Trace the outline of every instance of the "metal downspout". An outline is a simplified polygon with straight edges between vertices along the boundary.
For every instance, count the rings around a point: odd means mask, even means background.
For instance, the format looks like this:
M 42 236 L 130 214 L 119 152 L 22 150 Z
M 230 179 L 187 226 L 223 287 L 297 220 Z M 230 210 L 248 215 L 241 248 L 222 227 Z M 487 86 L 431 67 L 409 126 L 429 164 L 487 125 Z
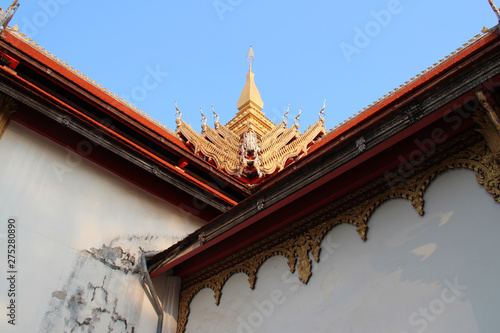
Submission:
M 139 274 L 141 284 L 153 307 L 158 316 L 158 320 L 156 333 L 162 333 L 164 315 L 161 303 L 159 299 L 155 290 L 149 274 L 147 268 L 146 262 L 144 254 L 141 254 L 141 262 L 139 266 L 140 272 L 140 276 Z

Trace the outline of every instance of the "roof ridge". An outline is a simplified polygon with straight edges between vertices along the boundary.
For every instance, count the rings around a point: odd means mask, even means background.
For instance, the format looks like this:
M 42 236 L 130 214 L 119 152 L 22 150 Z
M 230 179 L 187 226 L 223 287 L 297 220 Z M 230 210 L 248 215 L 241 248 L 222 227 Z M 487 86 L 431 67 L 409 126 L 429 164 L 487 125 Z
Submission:
M 355 113 L 347 119 L 341 122 L 332 129 L 330 129 L 330 132 L 337 129 L 341 127 L 370 109 L 381 103 L 390 97 L 395 93 L 410 86 L 412 84 L 417 80 L 449 61 L 458 54 L 472 45 L 493 31 L 497 26 L 489 29 L 484 27 L 481 33 L 476 35 L 454 51 L 444 57 L 425 70 L 411 78 L 403 84 L 390 91 L 382 97 L 365 107 L 361 110 Z
M 69 64 L 47 50 L 25 34 L 20 31 L 17 25 L 13 27 L 7 27 L 6 29 L 11 34 L 48 58 L 58 63 L 82 79 L 104 92 L 112 98 L 130 110 L 140 115 L 148 121 L 153 124 L 166 131 L 170 134 L 174 134 L 174 132 L 166 126 L 132 104 L 103 86 L 83 73 L 71 66 Z

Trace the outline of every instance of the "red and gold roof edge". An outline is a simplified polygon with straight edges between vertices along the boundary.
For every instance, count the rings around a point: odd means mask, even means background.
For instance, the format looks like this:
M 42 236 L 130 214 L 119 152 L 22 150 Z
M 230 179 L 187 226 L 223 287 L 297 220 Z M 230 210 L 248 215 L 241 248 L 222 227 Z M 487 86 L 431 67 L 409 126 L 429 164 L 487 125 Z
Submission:
M 56 73 L 71 82 L 76 88 L 81 89 L 119 111 L 126 118 L 141 132 L 151 131 L 159 138 L 163 138 L 162 142 L 167 142 L 183 153 L 189 160 L 204 166 L 208 173 L 214 172 L 213 165 L 200 158 L 181 142 L 177 136 L 149 118 L 145 114 L 141 114 L 100 86 L 89 78 L 68 66 L 55 56 L 50 54 L 11 28 L 7 28 L 2 34 L 2 40 L 46 67 L 47 73 L 49 77 Z M 464 58 L 485 47 L 496 38 L 499 29 L 495 27 L 477 36 L 475 40 L 470 40 L 463 49 L 444 60 L 423 75 L 408 83 L 403 87 L 368 109 L 349 120 L 309 148 L 308 157 L 300 160 L 305 163 L 326 147 L 332 146 L 328 142 L 341 140 L 356 133 L 356 128 L 364 124 L 368 124 L 378 117 L 382 117 L 396 110 L 398 100 L 402 99 L 407 95 L 419 89 L 444 74 Z M 246 181 L 233 177 L 225 177 L 232 183 L 242 184 Z M 217 195 L 222 195 L 209 186 L 201 183 L 200 186 Z M 174 168 L 175 172 L 184 177 L 182 170 Z M 268 183 L 269 177 L 260 183 L 261 186 Z M 228 203 L 235 204 L 234 200 L 229 199 Z M 290 172 L 282 173 L 281 178 Z M 224 178 L 224 172 L 220 175 Z
M 187 150 L 182 144 L 178 142 L 178 138 L 172 134 L 170 129 L 155 120 L 131 104 L 125 101 L 84 74 L 70 66 L 35 42 L 30 38 L 12 28 L 7 28 L 2 35 L 2 39 L 8 43 L 44 65 L 52 71 L 57 73 L 88 92 L 117 109 L 130 118 L 158 134 L 163 136 L 170 141 L 176 144 L 182 149 Z
M 177 135 L 149 116 L 131 105 L 83 74 L 69 66 L 60 59 L 12 28 L 8 28 L 2 35 L 4 40 L 59 74 L 103 101 L 117 109 L 131 120 L 141 125 L 175 145 L 192 156 L 199 159 L 201 163 L 206 162 L 203 158 L 184 145 Z M 398 100 L 436 78 L 451 68 L 462 59 L 485 45 L 494 38 L 494 34 L 498 32 L 495 27 L 472 39 L 461 48 L 425 71 L 405 83 L 364 110 L 351 117 L 339 126 L 329 132 L 325 129 L 323 133 L 327 135 L 321 140 L 308 148 L 308 155 L 313 154 L 333 140 L 341 139 L 353 128 L 377 116 L 391 104 L 397 104 Z M 226 172 L 235 181 L 241 184 L 265 183 L 257 179 L 251 180 L 234 177 L 234 167 L 228 172 L 223 168 L 224 161 L 213 163 L 216 159 L 211 158 L 208 164 Z M 280 161 L 278 169 L 282 170 L 285 164 Z M 267 172 L 268 176 L 275 172 Z
M 256 136 L 254 150 L 258 150 L 258 154 L 251 160 L 252 164 L 248 168 L 248 162 L 245 162 L 245 138 L 251 133 L 247 132 L 240 138 L 224 125 L 216 121 L 215 128 L 210 127 L 205 122 L 202 127 L 202 133 L 200 134 L 193 130 L 190 125 L 178 118 L 176 131 L 188 146 L 192 147 L 194 153 L 212 163 L 217 169 L 225 171 L 230 176 L 239 178 L 247 184 L 255 184 L 261 181 L 263 176 L 270 176 L 282 170 L 288 165 L 307 155 L 309 147 L 325 133 L 324 118 L 320 117 L 318 121 L 301 134 L 297 124 L 287 128 L 285 120 L 277 125 L 262 136 Z M 245 177 L 245 168 L 249 170 L 248 174 L 254 173 L 256 177 Z M 251 132 L 251 123 L 248 130 Z
M 485 47 L 495 40 L 500 33 L 499 27 L 496 26 L 488 30 L 483 30 L 482 34 L 477 35 L 455 51 L 419 74 L 409 80 L 370 105 L 329 131 L 328 135 L 319 143 L 311 148 L 311 152 L 320 148 L 326 145 L 333 140 L 340 139 L 344 140 L 343 136 L 353 128 L 370 120 L 389 108 L 394 111 L 401 106 L 396 103 L 410 94 L 415 94 L 414 91 L 422 89 L 426 85 L 437 79 L 451 70 L 459 63 L 466 58 Z M 426 89 L 430 88 L 427 85 Z
M 187 162 L 205 170 L 206 174 L 210 174 L 210 179 L 214 177 L 225 179 L 224 175 L 196 156 L 173 134 L 139 113 L 132 109 L 109 93 L 105 91 L 89 78 L 79 75 L 65 64 L 55 57 L 49 57 L 47 52 L 42 52 L 42 48 L 36 48 L 36 43 L 32 43 L 10 28 L 9 28 L 2 33 L 3 54 L 16 61 L 20 60 L 25 65 L 40 73 L 70 93 L 78 96 L 108 114 L 110 118 L 124 123 L 142 136 L 147 136 L 185 160 L 187 156 Z M 124 137 L 119 133 L 108 128 L 101 129 L 124 145 L 150 159 L 160 166 L 182 178 L 188 182 L 226 203 L 230 207 L 236 205 L 239 200 L 229 197 L 214 184 L 209 183 L 187 172 L 177 165 L 169 163 L 153 152 Z M 32 83 L 17 75 L 16 71 L 3 67 L 3 74 L 10 77 L 20 85 L 38 94 L 48 101 L 57 104 L 62 110 L 67 111 L 73 116 L 97 128 L 102 126 L 83 113 Z M 15 112 L 14 118 L 18 117 Z M 241 185 L 230 185 L 236 187 Z M 45 135 L 41 129 L 41 134 Z M 229 180 L 225 182 L 231 184 Z M 64 145 L 64 142 L 58 142 Z M 245 192 L 241 189 L 241 193 Z
M 280 195 L 276 190 L 282 191 L 293 177 L 310 171 L 310 165 L 314 165 L 315 161 L 333 155 L 343 143 L 351 141 L 367 129 L 388 119 L 392 114 L 396 114 L 417 98 L 421 98 L 439 84 L 454 76 L 472 70 L 475 61 L 482 59 L 483 55 L 498 52 L 499 42 L 499 26 L 495 26 L 468 43 L 463 49 L 449 57 L 424 75 L 420 76 L 399 90 L 331 132 L 309 150 L 308 157 L 300 160 L 297 164 L 272 178 L 272 182 L 265 182 L 259 187 L 260 191 L 240 204 L 228 213 L 222 215 L 184 240 L 159 254 L 151 263 L 156 261 L 150 272 L 155 276 L 169 269 L 181 270 L 184 277 L 207 265 L 207 252 L 212 256 L 209 262 L 214 262 L 232 253 L 238 249 L 275 231 L 300 217 L 295 209 L 299 198 L 311 204 L 308 212 L 318 209 L 328 201 L 347 191 L 355 189 L 372 178 L 362 174 L 355 178 L 349 177 L 343 185 L 342 178 L 356 167 L 366 167 L 365 162 L 391 147 L 391 156 L 394 160 L 389 163 L 385 159 L 381 162 L 384 166 L 378 174 L 396 167 L 398 151 L 392 148 L 407 150 L 405 154 L 420 148 L 414 146 L 415 135 L 426 136 L 431 126 L 450 126 L 449 122 L 443 121 L 443 116 L 456 107 L 453 102 L 464 103 L 475 97 L 475 90 L 471 90 L 448 104 L 442 105 L 435 111 L 411 126 L 377 146 L 373 151 L 367 151 L 318 180 L 294 191 L 284 199 L 273 200 L 268 191 Z M 243 245 L 240 235 L 247 241 L 250 228 L 256 236 Z M 277 212 L 283 211 L 288 212 L 287 207 L 292 217 L 288 218 L 281 214 L 276 221 Z M 473 125 L 473 121 L 462 122 L 463 131 Z M 449 129 L 449 138 L 461 132 Z M 180 248 L 187 249 L 176 255 L 172 255 Z M 264 229 L 259 229 L 257 224 L 265 220 L 267 222 L 260 226 Z M 194 245 L 194 249 L 187 250 L 188 245 Z M 492 82 L 499 82 L 497 75 Z M 311 195 L 315 190 L 319 195 Z M 216 249 L 217 258 L 214 252 L 210 249 Z M 240 210 L 240 216 L 235 212 Z M 218 227 L 223 231 L 217 232 Z

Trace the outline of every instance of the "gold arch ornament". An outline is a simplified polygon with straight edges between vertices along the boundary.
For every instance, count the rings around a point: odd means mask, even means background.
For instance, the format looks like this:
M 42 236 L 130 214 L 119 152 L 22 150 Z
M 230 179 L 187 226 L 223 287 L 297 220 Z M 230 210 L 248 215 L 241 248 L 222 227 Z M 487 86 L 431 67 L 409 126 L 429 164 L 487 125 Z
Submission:
M 223 286 L 231 276 L 237 273 L 247 274 L 250 288 L 254 290 L 258 269 L 267 259 L 276 255 L 280 255 L 286 258 L 291 273 L 297 271 L 299 279 L 306 285 L 312 273 L 312 262 L 308 255 L 311 254 L 316 262 L 320 262 L 321 243 L 327 232 L 339 224 L 348 223 L 355 227 L 362 240 L 367 240 L 368 222 L 374 211 L 383 203 L 392 199 L 407 199 L 419 215 L 424 216 L 424 193 L 434 179 L 441 173 L 455 169 L 466 169 L 476 172 L 476 179 L 495 200 L 500 203 L 500 169 L 499 164 L 485 140 L 475 133 L 469 132 L 438 149 L 430 159 L 421 168 L 419 173 L 412 178 L 391 188 L 387 184 L 384 178 L 380 177 L 364 187 L 285 228 L 224 259 L 185 279 L 180 299 L 177 333 L 184 333 L 188 319 L 190 302 L 199 291 L 207 287 L 214 291 L 215 304 L 219 305 Z M 473 142 L 473 146 L 467 146 L 468 142 Z M 386 188 L 380 191 L 381 186 Z

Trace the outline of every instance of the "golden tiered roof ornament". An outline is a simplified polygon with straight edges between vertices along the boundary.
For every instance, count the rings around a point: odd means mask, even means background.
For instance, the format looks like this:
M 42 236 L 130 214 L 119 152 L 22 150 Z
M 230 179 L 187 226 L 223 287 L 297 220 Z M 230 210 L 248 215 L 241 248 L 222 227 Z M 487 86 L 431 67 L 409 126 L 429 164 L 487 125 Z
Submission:
M 176 121 L 177 125 L 176 133 L 193 151 L 197 155 L 230 175 L 251 181 L 259 179 L 282 170 L 290 163 L 299 159 L 307 154 L 308 147 L 323 136 L 326 132 L 324 114 L 325 104 L 319 114 L 319 120 L 308 128 L 304 133 L 300 134 L 298 121 L 302 110 L 301 108 L 291 127 L 287 128 L 287 118 L 289 107 L 283 117 L 283 121 L 276 125 L 263 114 L 262 110 L 264 105 L 254 81 L 254 73 L 252 73 L 252 63 L 255 57 L 251 46 L 247 56 L 249 63 L 249 71 L 246 76 L 246 82 L 237 104 L 238 111 L 233 119 L 224 125 L 219 122 L 219 118 L 212 106 L 215 121 L 214 128 L 207 125 L 207 119 L 200 108 L 202 119 L 202 133 L 198 133 L 182 120 L 182 114 L 175 104 L 178 117 Z

